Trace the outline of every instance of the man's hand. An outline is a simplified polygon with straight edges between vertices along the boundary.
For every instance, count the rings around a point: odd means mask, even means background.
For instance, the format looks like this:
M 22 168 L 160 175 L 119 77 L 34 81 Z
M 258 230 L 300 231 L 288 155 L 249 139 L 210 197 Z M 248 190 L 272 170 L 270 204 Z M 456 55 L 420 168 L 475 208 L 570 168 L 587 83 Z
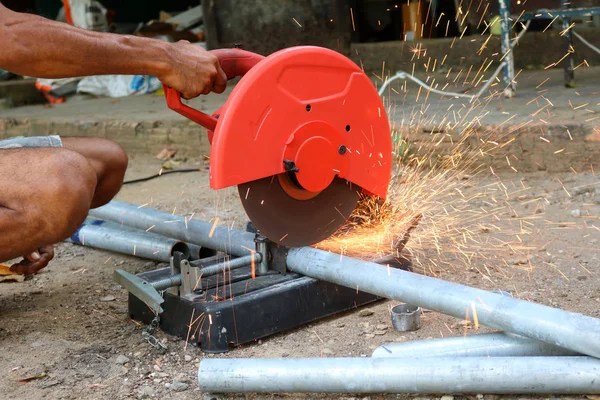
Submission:
M 216 56 L 199 46 L 191 44 L 186 41 L 180 41 L 169 46 L 168 54 L 171 61 L 168 69 L 166 73 L 158 77 L 162 83 L 180 92 L 185 99 L 190 99 L 203 94 L 207 95 L 211 92 L 219 93 L 223 93 L 227 84 L 227 77 L 219 64 Z
M 27 275 L 31 275 L 35 274 L 39 271 L 47 266 L 50 260 L 54 257 L 54 253 L 53 246 L 46 246 L 25 256 L 23 260 L 20 262 L 11 266 L 10 270 L 18 274 Z

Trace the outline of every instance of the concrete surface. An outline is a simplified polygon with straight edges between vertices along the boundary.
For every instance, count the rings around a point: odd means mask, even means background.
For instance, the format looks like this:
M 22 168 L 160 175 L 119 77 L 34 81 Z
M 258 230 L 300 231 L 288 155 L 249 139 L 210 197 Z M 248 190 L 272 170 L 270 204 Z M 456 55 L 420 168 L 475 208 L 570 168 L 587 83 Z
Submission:
M 562 81 L 562 70 L 556 69 L 521 72 L 517 78 L 517 97 L 508 99 L 498 95 L 486 95 L 472 102 L 468 99 L 445 97 L 434 94 L 429 94 L 414 83 L 406 84 L 399 80 L 392 83 L 389 92 L 389 114 L 394 122 L 393 128 L 409 135 L 414 147 L 418 147 L 419 142 L 440 141 L 439 152 L 443 153 L 457 150 L 453 144 L 463 140 L 466 147 L 477 148 L 473 143 L 483 140 L 497 144 L 495 154 L 482 160 L 497 169 L 516 169 L 522 172 L 540 170 L 559 171 L 580 170 L 591 165 L 597 168 L 600 162 L 600 68 L 582 68 L 576 70 L 579 87 L 572 89 L 564 88 Z M 439 83 L 437 88 L 460 93 L 475 93 L 483 83 L 481 82 L 474 88 L 470 85 L 479 81 L 481 75 L 472 70 L 466 80 L 467 71 L 453 71 L 446 75 L 441 74 L 419 75 L 421 79 Z M 500 81 L 489 89 L 493 92 L 501 92 L 504 86 Z M 498 157 L 497 151 L 501 151 L 510 158 Z
M 440 140 L 439 152 L 454 151 L 451 144 L 462 139 L 466 145 L 474 141 L 487 140 L 497 142 L 511 157 L 510 164 L 499 157 L 490 158 L 489 163 L 498 169 L 570 171 L 571 166 L 577 170 L 583 165 L 597 165 L 600 161 L 600 67 L 581 67 L 576 70 L 578 89 L 565 89 L 562 83 L 562 69 L 523 71 L 517 76 L 518 96 L 509 100 L 497 94 L 502 90 L 502 83 L 498 82 L 489 91 L 497 93 L 474 101 L 430 94 L 415 84 L 397 81 L 392 84 L 385 99 L 394 130 L 411 133 L 411 140 L 415 147 L 420 141 Z M 58 134 L 68 136 L 97 136 L 115 140 L 129 152 L 155 154 L 168 145 L 176 145 L 185 156 L 207 156 L 210 151 L 205 129 L 168 109 L 162 96 L 145 95 L 118 99 L 107 98 L 80 100 L 72 99 L 66 103 L 52 106 L 29 106 L 0 111 L 0 138 L 22 135 L 37 135 Z M 446 90 L 475 92 L 483 81 L 477 67 L 470 70 L 450 70 L 444 73 L 417 74 L 420 78 Z M 203 96 L 192 101 L 190 105 L 210 114 L 223 104 L 232 88 L 228 87 L 227 94 Z M 381 83 L 374 78 L 375 84 L 380 87 Z
M 334 49 L 346 55 L 350 54 L 351 25 L 348 0 L 314 0 L 301 2 L 293 0 L 256 0 L 249 2 L 244 0 L 203 1 L 203 8 L 205 19 L 205 29 L 208 48 L 232 47 L 236 43 L 242 45 L 244 49 L 266 55 L 287 47 L 302 45 L 316 45 Z

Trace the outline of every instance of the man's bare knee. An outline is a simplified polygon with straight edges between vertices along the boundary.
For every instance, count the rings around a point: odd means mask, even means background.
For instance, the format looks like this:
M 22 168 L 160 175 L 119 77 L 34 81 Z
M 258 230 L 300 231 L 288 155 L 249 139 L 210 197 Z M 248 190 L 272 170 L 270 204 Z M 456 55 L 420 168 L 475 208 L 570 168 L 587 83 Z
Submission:
M 125 150 L 124 150 L 122 146 L 115 142 L 109 141 L 109 146 L 110 152 L 109 150 L 110 157 L 109 155 L 109 160 L 113 169 L 120 171 L 124 173 L 127 168 L 129 159 L 127 154 Z
M 127 154 L 121 146 L 114 142 L 106 140 L 103 144 L 102 149 L 104 150 L 101 157 L 96 162 L 103 166 L 99 169 L 102 171 L 99 179 L 94 198 L 92 202 L 92 208 L 99 207 L 109 202 L 120 191 L 128 164 L 128 158 Z
M 84 156 L 96 170 L 98 180 L 95 194 L 92 204 L 93 208 L 101 206 L 107 203 L 118 193 L 121 188 L 123 180 L 128 164 L 128 156 L 122 147 L 114 141 L 98 138 L 64 137 L 63 142 L 64 148 L 74 151 Z

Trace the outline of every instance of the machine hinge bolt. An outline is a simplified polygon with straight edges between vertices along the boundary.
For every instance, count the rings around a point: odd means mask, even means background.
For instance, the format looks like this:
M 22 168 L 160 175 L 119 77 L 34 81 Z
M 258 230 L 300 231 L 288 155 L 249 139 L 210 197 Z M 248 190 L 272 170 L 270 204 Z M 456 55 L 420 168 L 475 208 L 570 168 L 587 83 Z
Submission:
M 299 172 L 299 170 L 296 166 L 294 161 L 290 160 L 285 160 L 283 161 L 284 167 L 284 169 L 289 172 Z
M 347 149 L 345 145 L 341 145 L 338 150 L 339 154 L 342 155 L 346 153 L 347 151 Z

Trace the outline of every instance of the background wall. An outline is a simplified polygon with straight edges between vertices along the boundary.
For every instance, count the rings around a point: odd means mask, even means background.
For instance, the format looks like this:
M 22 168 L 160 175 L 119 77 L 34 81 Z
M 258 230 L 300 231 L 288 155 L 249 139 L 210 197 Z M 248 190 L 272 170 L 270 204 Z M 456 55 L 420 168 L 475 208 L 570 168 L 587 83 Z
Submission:
M 351 26 L 348 2 L 344 0 L 257 0 L 253 1 L 239 0 L 203 0 L 203 6 L 208 44 L 208 48 L 229 47 L 236 43 L 242 44 L 244 49 L 264 54 L 268 54 L 283 48 L 301 44 L 326 46 L 346 54 L 350 52 Z

